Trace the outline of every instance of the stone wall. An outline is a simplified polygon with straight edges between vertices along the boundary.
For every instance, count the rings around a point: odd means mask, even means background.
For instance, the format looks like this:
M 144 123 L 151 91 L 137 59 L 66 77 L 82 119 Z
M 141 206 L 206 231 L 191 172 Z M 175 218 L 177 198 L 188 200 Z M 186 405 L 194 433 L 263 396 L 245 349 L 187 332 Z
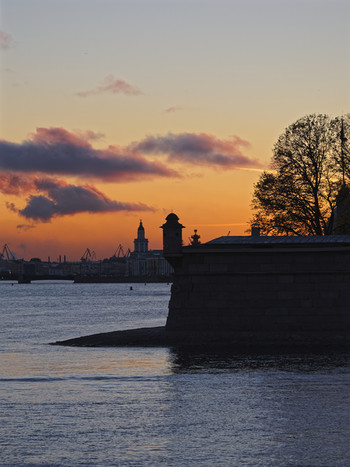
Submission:
M 202 333 L 249 340 L 258 339 L 268 341 L 308 341 L 342 342 L 348 340 L 350 328 L 350 247 L 309 247 L 249 248 L 207 248 L 204 244 L 201 248 L 184 248 L 181 262 L 176 266 L 166 330 L 189 333 Z

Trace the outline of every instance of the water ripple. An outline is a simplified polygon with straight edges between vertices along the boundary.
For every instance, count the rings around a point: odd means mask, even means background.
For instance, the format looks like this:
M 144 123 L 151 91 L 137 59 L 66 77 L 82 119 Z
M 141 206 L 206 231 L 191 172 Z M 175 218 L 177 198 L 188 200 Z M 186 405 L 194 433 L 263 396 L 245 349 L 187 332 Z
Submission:
M 148 382 L 154 382 L 163 378 L 160 376 L 109 376 L 93 375 L 89 376 L 81 375 L 70 375 L 61 377 L 57 376 L 41 376 L 14 378 L 0 378 L 0 383 L 17 383 L 15 382 L 25 383 L 55 382 L 80 381 L 89 381 L 94 382 L 103 381 L 107 381 L 114 382 L 112 381 L 133 382 L 137 381 Z

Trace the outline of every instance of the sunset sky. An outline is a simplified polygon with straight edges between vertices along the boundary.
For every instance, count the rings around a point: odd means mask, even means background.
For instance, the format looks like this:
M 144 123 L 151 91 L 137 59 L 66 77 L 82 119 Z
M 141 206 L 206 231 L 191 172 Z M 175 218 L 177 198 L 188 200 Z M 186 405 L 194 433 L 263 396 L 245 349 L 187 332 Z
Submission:
M 186 227 L 184 234 L 185 243 L 196 227 L 203 242 L 222 235 L 243 235 L 248 227 L 253 186 L 263 169 L 268 168 L 274 143 L 286 127 L 302 116 L 313 113 L 323 113 L 335 116 L 350 112 L 350 0 L 0 0 L 0 73 L 0 248 L 7 242 L 17 256 L 27 258 L 66 255 L 69 260 L 79 259 L 88 246 L 100 258 L 112 256 L 119 244 L 132 248 L 139 221 L 143 220 L 150 248 L 162 248 L 160 226 L 169 212 L 175 212 Z

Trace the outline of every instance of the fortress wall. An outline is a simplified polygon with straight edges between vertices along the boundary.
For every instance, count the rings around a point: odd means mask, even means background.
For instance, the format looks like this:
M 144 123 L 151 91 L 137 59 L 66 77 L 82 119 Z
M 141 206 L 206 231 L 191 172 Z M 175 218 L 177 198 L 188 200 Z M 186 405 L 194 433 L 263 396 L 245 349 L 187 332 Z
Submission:
M 176 267 L 167 323 L 167 331 L 200 332 L 220 334 L 228 334 L 251 333 L 255 335 L 263 334 L 274 339 L 282 336 L 294 338 L 300 335 L 314 336 L 349 335 L 350 327 L 350 251 L 345 248 L 304 248 L 279 248 L 268 250 L 250 248 L 245 250 L 199 250 L 184 249 L 182 260 Z

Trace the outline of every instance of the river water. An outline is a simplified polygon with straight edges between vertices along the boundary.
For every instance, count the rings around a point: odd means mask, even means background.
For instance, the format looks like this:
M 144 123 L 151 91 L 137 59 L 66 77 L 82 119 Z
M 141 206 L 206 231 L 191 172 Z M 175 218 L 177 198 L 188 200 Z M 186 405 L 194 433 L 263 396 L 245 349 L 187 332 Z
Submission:
M 167 284 L 133 284 L 132 291 L 129 284 L 75 284 L 68 282 L 35 282 L 27 285 L 0 281 L 0 464 L 11 466 L 307 466 L 350 466 L 349 442 L 350 438 L 350 355 L 341 353 L 271 355 L 215 352 L 193 352 L 164 348 L 74 348 L 48 345 L 50 342 L 99 332 L 165 324 L 170 288 Z

